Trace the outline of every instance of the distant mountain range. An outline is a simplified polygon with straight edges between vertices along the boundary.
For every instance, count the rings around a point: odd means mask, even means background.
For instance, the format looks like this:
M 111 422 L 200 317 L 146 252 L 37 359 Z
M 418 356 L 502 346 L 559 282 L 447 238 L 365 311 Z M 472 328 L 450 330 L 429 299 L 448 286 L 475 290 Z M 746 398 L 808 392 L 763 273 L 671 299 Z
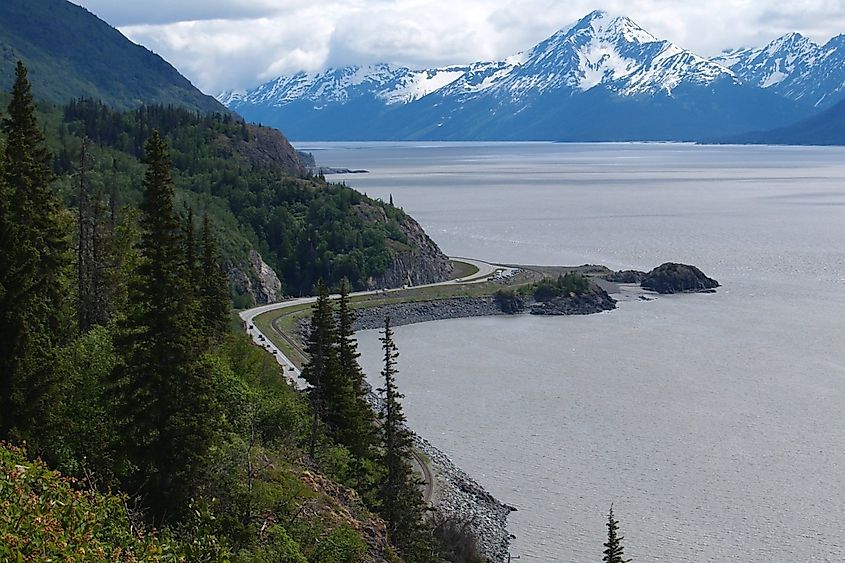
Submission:
M 167 62 L 147 49 L 130 41 L 118 31 L 83 8 L 64 0 L 1 0 L 0 5 L 0 90 L 8 90 L 13 83 L 15 64 L 19 58 L 27 65 L 36 98 L 62 104 L 74 98 L 85 97 L 99 100 L 117 109 L 131 109 L 143 104 L 171 104 L 205 112 L 227 112 L 225 108 L 213 98 L 202 93 Z
M 769 90 L 787 98 L 818 108 L 827 108 L 845 98 L 845 35 L 836 36 L 821 47 L 799 33 L 790 33 L 773 41 L 762 48 L 729 50 L 712 60 L 730 69 L 745 82 Z
M 421 70 L 384 64 L 346 67 L 280 77 L 249 91 L 231 91 L 220 94 L 217 99 L 250 120 L 282 128 L 291 138 L 303 140 L 560 140 L 564 141 L 699 140 L 727 137 L 749 131 L 785 127 L 845 98 L 845 40 L 841 35 L 821 47 L 798 34 L 789 34 L 760 49 L 736 49 L 709 60 L 651 34 L 626 17 L 611 17 L 597 10 L 526 51 L 499 61 Z

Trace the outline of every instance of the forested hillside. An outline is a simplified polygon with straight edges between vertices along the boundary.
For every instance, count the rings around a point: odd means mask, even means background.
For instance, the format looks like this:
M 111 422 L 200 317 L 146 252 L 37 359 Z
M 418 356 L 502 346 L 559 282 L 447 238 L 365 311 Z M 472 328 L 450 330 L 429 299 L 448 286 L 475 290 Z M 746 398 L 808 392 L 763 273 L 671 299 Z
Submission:
M 16 61 L 20 59 L 27 61 L 35 97 L 61 104 L 81 96 L 100 100 L 118 109 L 132 109 L 144 104 L 173 104 L 205 112 L 226 111 L 215 99 L 202 93 L 165 60 L 143 47 L 132 42 L 115 29 L 83 8 L 64 0 L 3 0 L 0 4 L 0 90 L 8 90 L 12 83 Z
M 319 278 L 334 288 L 345 278 L 356 289 L 389 285 L 438 281 L 449 275 L 451 265 L 411 218 L 391 205 L 367 197 L 347 187 L 307 175 L 292 147 L 277 130 L 242 123 L 228 114 L 199 115 L 182 108 L 147 106 L 128 112 L 117 112 L 96 101 L 77 100 L 62 108 L 48 107 L 43 113 L 51 149 L 55 152 L 54 171 L 59 177 L 58 190 L 68 205 L 77 206 L 76 176 L 82 168 L 82 144 L 86 138 L 86 175 L 103 199 L 113 194 L 117 207 L 136 204 L 140 198 L 143 144 L 153 130 L 159 130 L 169 144 L 174 166 L 174 180 L 180 214 L 192 208 L 197 215 L 208 213 L 213 219 L 239 305 L 277 300 L 283 294 L 311 294 Z M 272 274 L 261 259 L 281 277 L 281 287 Z
M 174 165 L 190 144 L 172 152 L 165 135 L 151 127 L 143 144 L 133 144 L 133 122 L 160 125 L 179 146 L 187 126 L 193 140 L 211 130 L 229 144 L 242 125 L 214 117 L 205 127 L 189 114 L 152 110 L 134 114 L 125 128 L 90 127 L 91 136 L 105 144 L 120 143 L 123 150 L 104 149 L 71 134 L 71 125 L 82 128 L 81 108 L 53 115 L 58 159 L 48 148 L 23 65 L 19 63 L 0 131 L 0 507 L 0 559 L 14 561 L 219 561 L 317 563 L 381 562 L 434 563 L 451 550 L 423 511 L 422 496 L 408 461 L 410 442 L 394 380 L 397 353 L 389 327 L 385 327 L 384 407 L 375 413 L 363 399 L 362 377 L 351 329 L 353 320 L 344 283 L 338 314 L 321 282 L 309 344 L 311 360 L 304 370 L 312 386 L 307 397 L 288 384 L 276 362 L 235 331 L 214 217 L 200 206 L 185 209 L 184 202 L 214 201 L 212 180 L 177 198 L 176 184 L 214 173 L 191 158 L 180 170 Z M 306 211 L 324 188 L 332 195 L 351 191 L 309 182 L 301 204 Z M 79 168 L 56 181 L 55 170 L 63 171 L 78 158 Z M 134 198 L 133 205 L 116 206 L 117 197 Z M 72 207 L 56 196 L 55 185 Z

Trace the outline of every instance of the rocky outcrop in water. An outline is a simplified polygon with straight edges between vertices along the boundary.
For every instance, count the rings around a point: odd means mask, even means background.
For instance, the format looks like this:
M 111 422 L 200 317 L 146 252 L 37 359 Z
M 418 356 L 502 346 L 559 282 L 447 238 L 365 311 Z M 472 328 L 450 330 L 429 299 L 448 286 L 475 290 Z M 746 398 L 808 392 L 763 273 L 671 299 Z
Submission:
M 637 284 L 641 283 L 642 280 L 646 273 L 638 270 L 623 270 L 613 272 L 603 277 L 607 280 L 614 283 Z
M 721 285 L 717 281 L 708 277 L 694 266 L 676 263 L 665 263 L 645 275 L 641 281 L 641 287 L 662 294 L 670 294 L 688 292 L 711 292 Z
M 616 309 L 616 301 L 603 289 L 593 284 L 588 291 L 581 293 L 572 293 L 541 302 L 536 302 L 530 306 L 530 314 L 535 315 L 553 316 L 564 315 L 587 315 Z

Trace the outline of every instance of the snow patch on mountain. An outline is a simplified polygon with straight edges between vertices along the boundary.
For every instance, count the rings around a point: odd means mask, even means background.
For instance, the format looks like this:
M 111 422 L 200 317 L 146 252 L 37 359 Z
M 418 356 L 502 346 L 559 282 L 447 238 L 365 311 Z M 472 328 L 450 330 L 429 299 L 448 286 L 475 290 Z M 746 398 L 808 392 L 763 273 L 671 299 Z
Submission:
M 454 67 L 450 68 L 427 70 L 412 72 L 396 80 L 393 88 L 378 93 L 378 97 L 383 100 L 389 105 L 401 103 L 409 103 L 417 100 L 448 85 L 465 75 L 466 67 L 461 68 Z

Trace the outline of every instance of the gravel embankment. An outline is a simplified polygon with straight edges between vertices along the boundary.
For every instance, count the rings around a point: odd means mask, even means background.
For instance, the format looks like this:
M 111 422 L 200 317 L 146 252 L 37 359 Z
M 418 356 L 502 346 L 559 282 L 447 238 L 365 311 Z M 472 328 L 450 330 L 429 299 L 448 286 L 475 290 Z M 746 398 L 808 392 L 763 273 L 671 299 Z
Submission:
M 438 490 L 432 505 L 442 515 L 454 517 L 463 522 L 467 522 L 477 541 L 479 549 L 492 563 L 504 563 L 508 561 L 508 549 L 511 537 L 507 527 L 508 514 L 516 509 L 497 500 L 480 485 L 454 464 L 449 457 L 421 437 L 415 435 L 415 446 L 428 457 L 436 477 Z
M 498 315 L 503 315 L 495 303 L 492 297 L 459 297 L 433 301 L 398 303 L 357 310 L 354 327 L 355 331 L 383 328 L 385 317 L 390 317 L 392 326 L 399 326 L 423 322 L 449 319 Z
M 511 536 L 507 528 L 507 519 L 509 514 L 516 509 L 497 500 L 480 485 L 453 463 L 449 457 L 426 440 L 409 429 L 413 437 L 415 448 L 426 456 L 435 482 L 431 506 L 438 514 L 467 523 L 475 538 L 480 552 L 492 563 L 504 563 L 508 561 L 509 547 Z M 369 384 L 368 400 L 375 411 L 380 412 L 383 402 Z

